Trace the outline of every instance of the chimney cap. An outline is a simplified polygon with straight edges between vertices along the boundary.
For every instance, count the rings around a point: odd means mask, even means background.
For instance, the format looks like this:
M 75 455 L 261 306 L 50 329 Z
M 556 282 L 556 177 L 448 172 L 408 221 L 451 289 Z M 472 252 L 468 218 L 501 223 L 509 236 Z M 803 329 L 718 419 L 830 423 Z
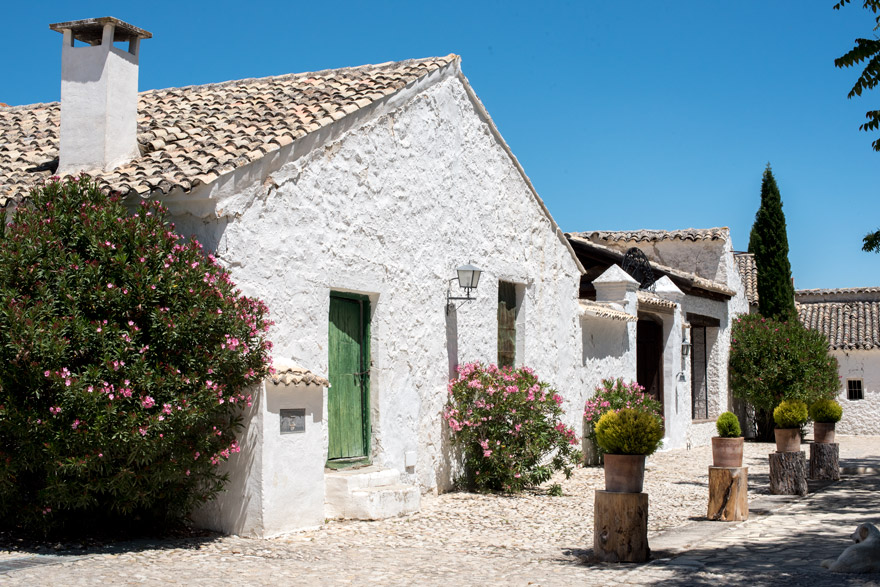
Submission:
M 104 17 L 56 23 L 48 25 L 51 30 L 62 33 L 66 30 L 71 30 L 74 39 L 92 45 L 101 43 L 104 25 L 110 23 L 115 25 L 114 42 L 129 41 L 134 38 L 147 39 L 152 37 L 151 33 L 116 18 Z

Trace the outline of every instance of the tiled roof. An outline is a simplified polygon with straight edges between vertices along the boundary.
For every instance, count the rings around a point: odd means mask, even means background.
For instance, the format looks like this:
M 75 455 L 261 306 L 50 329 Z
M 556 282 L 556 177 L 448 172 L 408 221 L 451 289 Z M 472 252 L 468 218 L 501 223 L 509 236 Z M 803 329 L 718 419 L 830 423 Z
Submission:
M 621 310 L 612 308 L 601 302 L 580 299 L 579 302 L 581 316 L 588 316 L 627 322 L 636 322 L 638 318 Z
M 637 294 L 640 309 L 643 305 L 644 307 L 657 309 L 663 311 L 673 311 L 676 307 L 676 303 L 672 301 L 662 298 L 653 293 L 642 290 L 639 290 Z
M 859 288 L 814 289 L 796 290 L 795 295 L 797 301 L 807 301 L 806 298 L 820 296 L 829 299 L 846 299 L 854 297 L 880 299 L 880 287 L 863 287 Z
M 697 229 L 693 228 L 669 231 L 661 230 L 613 231 L 597 231 L 577 233 L 581 237 L 600 243 L 611 242 L 652 242 L 668 240 L 696 241 L 709 240 L 729 240 L 729 230 L 726 226 L 721 228 Z
M 746 296 L 750 305 L 758 305 L 758 292 L 757 283 L 758 279 L 757 268 L 753 254 L 749 253 L 735 253 L 734 258 L 744 286 Z
M 821 332 L 829 341 L 831 348 L 837 350 L 864 350 L 880 348 L 880 300 L 864 301 L 802 303 L 796 304 L 800 321 L 808 328 Z
M 441 57 L 197 86 L 143 92 L 138 97 L 138 140 L 142 156 L 97 178 L 102 187 L 143 196 L 157 191 L 166 194 L 175 189 L 190 191 L 200 184 L 208 183 L 402 89 L 409 84 L 459 59 L 455 54 Z M 60 103 L 48 103 L 0 109 L 0 205 L 26 195 L 32 186 L 51 175 L 57 167 Z
M 303 386 L 313 385 L 326 387 L 330 386 L 328 379 L 317 374 L 293 362 L 282 360 L 281 361 L 275 360 L 275 373 L 268 378 L 277 385 L 281 385 L 290 386 L 290 385 Z

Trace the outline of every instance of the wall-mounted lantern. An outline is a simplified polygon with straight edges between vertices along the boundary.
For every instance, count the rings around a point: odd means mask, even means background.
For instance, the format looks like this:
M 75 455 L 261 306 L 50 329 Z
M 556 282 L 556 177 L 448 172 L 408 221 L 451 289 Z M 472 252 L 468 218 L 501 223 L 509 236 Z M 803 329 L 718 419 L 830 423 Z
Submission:
M 465 297 L 456 297 L 451 295 L 451 284 L 447 292 L 447 303 L 446 310 L 447 316 L 454 305 L 451 303 L 456 300 L 467 301 L 475 300 L 471 295 L 471 291 L 477 287 L 482 270 L 472 265 L 468 264 L 457 268 L 457 277 L 449 280 L 450 284 L 457 279 L 461 288 L 465 290 Z
M 690 353 L 692 345 L 688 337 L 689 330 L 690 330 L 689 326 L 683 327 L 683 333 L 681 349 L 681 353 L 682 357 L 687 357 Z

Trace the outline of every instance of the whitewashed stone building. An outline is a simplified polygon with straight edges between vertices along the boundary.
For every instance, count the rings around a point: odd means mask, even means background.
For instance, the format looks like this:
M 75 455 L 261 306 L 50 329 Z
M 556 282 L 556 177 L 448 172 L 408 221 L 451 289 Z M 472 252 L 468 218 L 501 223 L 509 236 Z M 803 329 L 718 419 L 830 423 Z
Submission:
M 880 435 L 880 288 L 876 287 L 859 288 L 798 290 L 794 293 L 799 318 L 806 327 L 822 333 L 829 341 L 832 355 L 838 360 L 841 385 L 838 398 L 843 408 L 843 417 L 836 427 L 839 432 L 845 434 Z
M 35 183 L 54 174 L 88 172 L 106 189 L 119 191 L 134 203 L 140 198 L 159 198 L 167 205 L 180 233 L 195 236 L 227 266 L 244 293 L 265 300 L 276 323 L 270 333 L 280 373 L 264 384 L 246 420 L 241 453 L 229 462 L 230 485 L 217 501 L 199 515 L 200 522 L 226 532 L 265 536 L 319 524 L 327 517 L 379 518 L 417 510 L 421 493 L 449 489 L 458 469 L 440 415 L 455 366 L 470 361 L 497 362 L 501 345 L 509 361 L 529 366 L 561 392 L 569 423 L 579 429 L 594 370 L 583 364 L 577 289 L 583 267 L 461 71 L 461 58 L 453 56 L 137 93 L 137 77 L 146 31 L 109 17 L 51 25 L 63 34 L 61 103 L 0 108 L 0 198 L 13 207 Z M 447 301 L 462 296 L 455 269 L 469 263 L 483 270 L 471 301 Z M 502 305 L 507 319 L 502 334 L 499 320 Z
M 123 193 L 134 206 L 140 198 L 157 198 L 167 205 L 180 233 L 197 237 L 227 267 L 244 293 L 265 300 L 276 323 L 271 332 L 278 372 L 263 384 L 246 416 L 240 452 L 228 463 L 231 482 L 224 493 L 196 516 L 202 524 L 225 532 L 266 536 L 321 524 L 326 517 L 379 518 L 415 511 L 422 493 L 448 490 L 459 470 L 440 416 L 456 365 L 473 361 L 527 364 L 561 393 L 568 423 L 581 431 L 583 404 L 603 377 L 634 379 L 646 368 L 638 350 L 648 341 L 657 354 L 651 372 L 661 386 L 667 421 L 665 448 L 709 441 L 712 418 L 726 406 L 727 327 L 739 307 L 727 229 L 665 233 L 633 241 L 646 249 L 659 278 L 650 294 L 619 267 L 627 240 L 608 233 L 565 238 L 463 74 L 457 55 L 136 93 L 142 43 L 151 34 L 114 18 L 52 24 L 63 35 L 61 103 L 0 107 L 0 204 L 13 208 L 37 182 L 55 174 L 88 172 L 106 189 Z M 701 332 L 700 395 L 692 391 L 693 366 L 680 350 L 688 329 Z M 466 264 L 483 270 L 477 287 L 464 296 L 455 269 Z M 695 397 L 704 410 L 695 419 Z
M 708 229 L 619 231 L 598 231 L 566 234 L 586 271 L 582 278 L 580 293 L 582 308 L 616 301 L 627 308 L 630 316 L 628 339 L 625 343 L 629 377 L 635 379 L 663 404 L 666 426 L 664 446 L 668 448 L 705 444 L 715 435 L 715 420 L 722 411 L 735 410 L 746 421 L 744 409 L 728 392 L 728 362 L 732 319 L 748 310 L 741 277 L 735 263 L 728 227 Z M 614 274 L 621 285 L 616 291 L 608 291 L 609 274 Z M 585 328 L 585 338 L 592 336 L 586 332 L 605 334 L 599 325 Z M 617 266 L 629 267 L 636 280 L 620 270 Z M 601 348 L 594 356 L 606 356 L 610 353 Z M 643 267 L 633 262 L 642 256 Z

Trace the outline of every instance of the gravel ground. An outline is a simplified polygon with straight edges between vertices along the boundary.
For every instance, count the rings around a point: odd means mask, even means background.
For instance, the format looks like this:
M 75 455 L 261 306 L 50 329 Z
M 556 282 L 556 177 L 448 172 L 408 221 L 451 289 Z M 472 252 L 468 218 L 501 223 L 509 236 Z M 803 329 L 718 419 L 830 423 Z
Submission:
M 604 488 L 604 472 L 599 467 L 577 469 L 571 479 L 555 478 L 547 483 L 560 483 L 564 496 L 554 498 L 541 489 L 514 496 L 456 493 L 423 496 L 421 511 L 412 516 L 375 522 L 329 521 L 321 529 L 264 540 L 212 535 L 73 548 L 51 544 L 39 550 L 0 551 L 0 583 L 15 585 L 48 584 L 61 581 L 71 585 L 118 584 L 215 584 L 220 581 L 263 585 L 286 584 L 445 584 L 449 583 L 506 585 L 517 584 L 609 584 L 619 580 L 634 583 L 629 570 L 584 564 L 592 542 L 594 490 Z M 707 479 L 712 456 L 709 446 L 686 450 L 673 450 L 656 454 L 648 459 L 645 488 L 649 495 L 649 537 L 705 519 L 708 496 Z M 744 465 L 749 467 L 749 501 L 764 498 L 769 492 L 767 455 L 775 450 L 772 444 L 746 443 Z M 842 465 L 869 456 L 875 467 L 880 450 L 880 438 L 841 438 Z M 719 531 L 734 527 L 718 523 Z

